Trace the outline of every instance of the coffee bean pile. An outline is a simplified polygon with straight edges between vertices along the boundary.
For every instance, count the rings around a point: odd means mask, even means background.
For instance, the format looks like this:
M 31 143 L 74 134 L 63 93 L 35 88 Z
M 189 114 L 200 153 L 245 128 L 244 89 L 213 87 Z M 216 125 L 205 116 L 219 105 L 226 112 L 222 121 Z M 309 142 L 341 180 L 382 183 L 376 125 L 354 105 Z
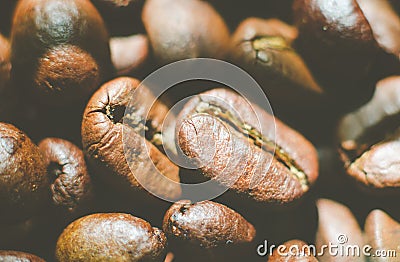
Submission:
M 400 261 L 400 129 L 400 3 L 396 0 L 252 0 L 246 1 L 200 0 L 1 0 L 0 5 L 0 261 L 306 261 Z M 141 85 L 141 81 L 163 66 L 191 58 L 207 58 L 223 60 L 245 71 L 257 82 L 271 105 L 272 111 L 260 103 L 259 97 L 246 96 L 219 82 L 199 79 L 176 84 L 158 96 L 151 85 Z M 199 201 L 193 196 L 197 193 L 186 184 L 208 183 L 226 189 L 222 194 Z M 347 252 L 331 252 L 330 245 L 336 245 Z M 251 94 L 253 87 L 240 86 Z M 311 246 L 317 251 L 305 253 Z

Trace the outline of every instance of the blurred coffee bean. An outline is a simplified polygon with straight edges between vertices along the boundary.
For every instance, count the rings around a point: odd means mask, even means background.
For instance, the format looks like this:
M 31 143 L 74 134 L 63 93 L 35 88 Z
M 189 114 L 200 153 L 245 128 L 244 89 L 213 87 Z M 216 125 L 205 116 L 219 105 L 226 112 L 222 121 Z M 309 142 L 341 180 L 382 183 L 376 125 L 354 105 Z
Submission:
M 296 46 L 310 68 L 311 71 L 325 91 L 341 103 L 341 109 L 346 110 L 367 101 L 370 97 L 376 81 L 375 77 L 371 71 L 371 67 L 378 57 L 379 48 L 370 25 L 356 1 L 357 0 L 347 0 L 343 1 L 333 0 L 295 0 L 293 7 L 295 20 L 295 24 L 299 30 L 299 37 L 296 42 Z
M 143 9 L 142 18 L 155 56 L 161 64 L 164 64 L 184 59 L 201 57 L 224 58 L 228 51 L 230 38 L 229 31 L 223 19 L 214 9 L 211 5 L 204 1 L 198 0 L 147 0 Z
M 21 261 L 22 262 L 46 262 L 43 259 L 32 254 L 16 251 L 0 250 L 0 261 L 7 262 L 13 262 L 13 261 L 17 262 Z
M 369 257 L 369 261 L 376 262 L 391 261 L 395 261 L 397 254 L 399 251 L 400 227 L 400 223 L 396 221 L 383 211 L 378 209 L 371 212 L 366 219 L 364 228 L 365 234 L 365 242 L 373 248 L 369 252 L 373 256 Z M 376 251 L 378 250 L 385 252 L 395 252 L 390 255 L 385 256 L 383 253 L 382 257 L 376 256 Z
M 162 231 L 153 227 L 146 221 L 128 214 L 116 213 L 88 215 L 75 221 L 68 226 L 59 237 L 56 248 L 56 259 L 61 262 L 66 261 L 85 261 L 89 260 L 96 261 L 164 261 L 165 254 L 165 250 L 167 243 L 166 237 Z
M 291 109 L 298 108 L 311 107 L 316 105 L 322 97 L 322 90 L 317 83 L 305 63 L 292 47 L 291 44 L 297 37 L 298 33 L 297 29 L 279 20 L 273 19 L 266 20 L 258 18 L 248 18 L 242 22 L 236 30 L 232 38 L 230 54 L 232 61 L 252 75 L 261 86 L 276 110 L 284 109 L 290 106 Z
M 313 253 L 306 253 L 308 252 L 312 252 L 306 247 L 307 245 L 308 244 L 300 240 L 291 240 L 282 244 L 283 248 L 279 248 L 279 247 L 273 251 L 273 254 L 269 257 L 268 262 L 318 262 L 318 260 L 311 254 Z
M 400 117 L 400 77 L 391 77 L 383 80 L 378 83 L 374 96 L 369 102 L 353 112 L 343 117 L 338 128 L 338 134 L 340 146 L 340 154 L 345 166 L 347 173 L 353 177 L 362 184 L 371 188 L 383 189 L 398 188 L 400 185 L 400 177 L 398 173 L 399 168 L 397 164 L 399 160 L 396 152 L 400 147 L 398 118 Z
M 148 57 L 149 49 L 147 36 L 143 35 L 133 35 L 126 37 L 112 37 L 110 40 L 111 57 L 113 64 L 117 71 L 117 75 L 124 75 L 131 74 L 137 72 L 141 68 Z
M 327 248 L 324 249 L 324 254 L 317 259 L 322 262 L 327 261 L 365 261 L 364 256 L 361 249 L 364 243 L 362 233 L 358 223 L 349 208 L 332 200 L 324 199 L 318 199 L 317 204 L 319 221 L 318 228 L 316 235 L 316 246 L 319 253 L 324 245 L 336 245 L 355 246 L 360 247 L 360 254 L 348 255 L 339 252 L 338 255 L 331 254 Z

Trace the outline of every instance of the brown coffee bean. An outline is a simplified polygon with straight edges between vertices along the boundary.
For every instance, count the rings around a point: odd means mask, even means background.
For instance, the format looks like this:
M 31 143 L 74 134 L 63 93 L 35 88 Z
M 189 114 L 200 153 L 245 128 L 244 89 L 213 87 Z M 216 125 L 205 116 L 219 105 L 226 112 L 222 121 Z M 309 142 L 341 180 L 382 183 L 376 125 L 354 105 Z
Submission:
M 39 147 L 46 159 L 46 164 L 49 177 L 52 182 L 50 186 L 52 197 L 52 203 L 56 206 L 71 213 L 75 212 L 78 209 L 82 209 L 87 202 L 92 196 L 92 186 L 90 177 L 86 165 L 83 152 L 75 145 L 65 140 L 57 138 L 46 138 L 39 143 Z
M 116 213 L 108 214 L 95 214 L 83 217 L 70 224 L 63 232 L 58 239 L 56 249 L 56 259 L 61 262 L 66 261 L 85 261 L 89 260 L 94 261 L 163 261 L 165 256 L 165 250 L 167 243 L 166 237 L 162 231 L 153 227 L 146 221 L 128 214 Z
M 16 251 L 0 250 L 0 261 L 5 262 L 45 262 L 45 260 L 32 254 Z
M 180 196 L 181 192 L 180 185 L 167 183 L 157 174 L 161 173 L 174 181 L 179 182 L 178 169 L 156 146 L 162 145 L 162 138 L 161 125 L 168 111 L 167 107 L 158 101 L 151 110 L 145 123 L 146 106 L 156 99 L 147 88 L 141 88 L 140 99 L 135 99 L 128 114 L 124 116 L 125 111 L 129 104 L 133 90 L 139 85 L 139 81 L 133 78 L 121 77 L 104 84 L 91 98 L 85 110 L 82 125 L 82 138 L 84 151 L 92 161 L 94 165 L 102 169 L 100 172 L 107 175 L 107 181 L 115 185 L 117 189 L 127 188 L 131 191 L 142 187 L 138 182 L 135 176 L 143 176 L 146 180 L 147 188 L 165 197 L 176 198 Z M 123 142 L 127 143 L 131 148 L 125 155 Z M 139 134 L 147 129 L 146 139 Z M 124 119 L 132 125 L 123 124 Z M 123 141 L 122 133 L 124 132 L 125 140 Z M 145 146 L 149 148 L 149 156 Z
M 347 173 L 353 177 L 362 184 L 372 188 L 384 189 L 400 187 L 400 181 L 399 168 L 397 165 L 399 158 L 396 152 L 400 147 L 400 137 L 398 120 L 400 116 L 400 77 L 390 77 L 379 82 L 373 97 L 369 102 L 361 107 L 357 110 L 343 117 L 339 124 L 338 130 L 338 134 L 340 145 L 339 151 L 346 168 Z
M 281 244 L 286 248 L 279 249 L 279 253 L 277 249 L 274 250 L 272 255 L 268 258 L 268 262 L 318 262 L 318 260 L 314 257 L 312 253 L 308 253 L 311 249 L 308 248 L 306 243 L 300 240 L 291 240 Z
M 356 0 L 357 3 L 363 14 L 371 27 L 372 32 L 375 39 L 381 49 L 388 53 L 392 55 L 397 59 L 400 59 L 400 18 L 394 9 L 389 1 L 385 0 Z
M 151 0 L 146 2 L 143 9 L 142 18 L 145 27 L 154 53 L 161 63 L 167 63 L 189 58 L 206 57 L 219 58 L 223 58 L 228 51 L 229 41 L 229 31 L 224 21 L 211 5 L 205 1 L 195 0 Z
M 362 249 L 364 243 L 361 230 L 357 221 L 350 210 L 346 206 L 328 199 L 318 199 L 317 204 L 319 221 L 318 224 L 318 229 L 316 235 L 316 246 L 319 253 L 322 249 L 322 246 L 331 244 L 336 245 L 358 246 Z M 319 256 L 318 260 L 322 262 L 327 261 L 365 261 L 364 257 L 361 249 L 359 255 L 351 256 L 340 255 L 334 256 L 329 254 L 329 250 L 325 249 L 323 256 Z
M 12 125 L 4 123 L 0 123 L 0 209 L 2 214 L 1 219 L 11 220 L 15 223 L 29 217 L 34 213 L 40 211 L 40 207 L 44 205 L 48 198 L 48 187 L 49 183 L 47 178 L 45 161 L 37 146 L 33 144 L 31 140 L 21 131 Z
M 113 64 L 117 71 L 118 75 L 130 74 L 136 71 L 140 67 L 141 67 L 148 57 L 149 48 L 148 45 L 148 40 L 147 36 L 143 35 L 131 35 L 133 36 L 121 37 L 112 37 L 110 40 L 111 57 Z
M 321 96 L 322 90 L 317 83 L 306 65 L 302 59 L 292 47 L 291 43 L 297 38 L 298 33 L 297 29 L 277 19 L 271 19 L 267 20 L 258 18 L 248 18 L 241 23 L 236 30 L 232 38 L 230 54 L 232 61 L 242 67 L 256 79 L 266 93 L 273 104 L 296 106 L 306 106 L 315 104 Z
M 373 211 L 367 216 L 364 228 L 365 234 L 365 242 L 373 248 L 369 251 L 373 256 L 369 257 L 369 261 L 377 262 L 380 261 L 394 261 L 398 255 L 399 250 L 400 228 L 400 223 L 396 221 L 383 211 L 378 209 Z M 384 256 L 380 257 L 375 255 L 376 250 L 385 251 L 393 251 L 397 252 L 389 256 Z
M 270 202 L 287 203 L 299 198 L 304 194 L 315 181 L 318 175 L 318 160 L 316 151 L 312 144 L 300 134 L 266 112 L 256 105 L 252 105 L 240 95 L 225 89 L 214 89 L 196 96 L 187 103 L 177 118 L 176 135 L 178 143 L 184 154 L 199 167 L 206 177 L 213 179 L 226 186 L 238 193 L 243 194 L 259 202 Z M 274 135 L 276 125 L 276 134 Z
M 256 232 L 253 226 L 248 222 L 239 214 L 233 210 L 221 204 L 210 201 L 205 201 L 192 204 L 189 200 L 182 200 L 172 205 L 165 215 L 163 222 L 163 230 L 170 236 L 184 241 L 188 241 L 197 246 L 205 248 L 212 248 L 233 245 L 250 242 L 254 239 Z
M 88 0 L 74 0 L 70 1 L 54 0 L 24 0 L 19 2 L 14 15 L 11 38 L 12 48 L 12 79 L 19 86 L 24 86 L 37 95 L 39 102 L 55 105 L 64 105 L 76 100 L 85 101 L 98 86 L 102 80 L 109 77 L 111 71 L 110 53 L 108 43 L 108 35 L 104 24 L 98 12 Z
M 371 27 L 359 6 L 356 0 L 347 0 L 343 1 L 333 0 L 295 0 L 293 7 L 295 24 L 299 30 L 299 37 L 296 42 L 296 46 L 320 84 L 332 97 L 339 98 L 342 106 L 353 107 L 367 101 L 371 96 L 375 81 L 374 77 L 371 71 L 371 67 L 378 55 L 379 49 L 374 37 Z

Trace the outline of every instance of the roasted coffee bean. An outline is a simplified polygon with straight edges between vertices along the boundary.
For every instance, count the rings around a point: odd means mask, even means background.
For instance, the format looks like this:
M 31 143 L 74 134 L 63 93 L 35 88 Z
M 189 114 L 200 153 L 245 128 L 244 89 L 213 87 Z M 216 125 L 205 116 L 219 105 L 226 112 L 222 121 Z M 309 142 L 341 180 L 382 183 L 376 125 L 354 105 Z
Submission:
M 149 37 L 152 48 L 155 55 L 161 63 L 167 63 L 189 58 L 206 57 L 219 58 L 223 58 L 228 50 L 230 36 L 228 29 L 224 21 L 211 5 L 205 1 L 195 0 L 150 0 L 145 3 L 142 15 L 142 19 L 146 30 Z
M 307 243 L 304 242 L 300 240 L 291 240 L 281 244 L 286 248 L 279 248 L 278 246 L 279 251 L 276 249 L 274 250 L 272 255 L 269 257 L 268 262 L 318 262 L 318 260 L 314 257 L 312 253 L 306 253 L 313 251 L 307 247 Z
M 168 111 L 167 107 L 158 101 L 151 109 L 146 120 L 146 106 L 156 100 L 147 88 L 141 88 L 137 98 L 132 103 L 128 113 L 124 116 L 125 111 L 129 104 L 132 93 L 139 85 L 139 81 L 133 78 L 121 77 L 104 84 L 91 98 L 85 110 L 82 125 L 82 138 L 84 151 L 92 161 L 94 165 L 102 169 L 100 172 L 107 175 L 107 179 L 112 184 L 117 184 L 117 188 L 128 188 L 132 190 L 142 188 L 135 176 L 141 175 L 146 180 L 147 188 L 165 197 L 176 198 L 180 196 L 181 192 L 180 185 L 167 183 L 159 177 L 159 173 L 179 183 L 178 168 L 155 146 L 162 146 L 163 140 L 161 126 Z M 125 141 L 130 148 L 125 157 L 123 142 Z M 141 132 L 146 130 L 146 138 L 141 136 Z M 145 146 L 149 147 L 149 157 Z M 124 124 L 124 118 L 130 125 Z M 125 140 L 123 141 L 122 133 L 124 133 Z
M 270 202 L 287 203 L 299 198 L 304 194 L 315 181 L 318 175 L 318 163 L 317 152 L 311 143 L 300 134 L 266 112 L 257 105 L 252 105 L 240 95 L 226 89 L 213 89 L 192 98 L 184 107 L 177 119 L 176 132 L 176 138 L 179 146 L 185 155 L 201 169 L 205 176 L 219 182 L 234 191 L 247 196 L 259 202 Z M 274 134 L 276 124 L 276 134 Z
M 400 229 L 400 223 L 396 221 L 383 211 L 381 210 L 373 210 L 368 216 L 366 220 L 364 228 L 365 234 L 365 242 L 373 248 L 369 251 L 372 256 L 369 257 L 369 261 L 377 262 L 380 261 L 395 261 L 399 249 Z M 388 252 L 393 251 L 396 253 L 389 255 L 380 257 L 374 255 L 377 250 L 386 251 Z
M 118 213 L 104 214 L 106 213 L 86 216 L 75 221 L 66 228 L 58 239 L 56 249 L 56 259 L 61 262 L 66 261 L 163 261 L 165 256 L 165 250 L 167 243 L 166 237 L 162 231 L 153 227 L 146 221 L 128 214 Z
M 399 168 L 397 164 L 400 159 L 397 152 L 400 148 L 400 137 L 398 120 L 400 119 L 400 77 L 390 77 L 379 82 L 373 97 L 369 102 L 357 110 L 343 117 L 338 128 L 338 134 L 340 145 L 339 151 L 346 168 L 347 173 L 363 184 L 371 188 L 376 188 L 380 189 L 389 188 L 396 188 L 400 187 L 400 181 Z
M 57 0 L 24 0 L 19 2 L 14 15 L 11 38 L 12 48 L 12 79 L 18 86 L 25 87 L 38 96 L 38 102 L 54 105 L 64 105 L 74 101 L 88 99 L 90 95 L 98 86 L 102 80 L 109 77 L 111 71 L 110 53 L 108 43 L 108 35 L 102 19 L 92 4 L 87 0 L 73 0 L 69 1 Z
M 48 187 L 49 183 L 46 173 L 46 167 L 44 158 L 36 145 L 21 131 L 12 125 L 4 123 L 0 123 L 0 210 L 2 215 L 0 219 L 10 220 L 14 223 L 26 219 L 36 212 L 40 212 L 40 207 L 43 206 L 48 198 Z
M 16 251 L 14 251 L 0 250 L 0 261 L 5 262 L 46 262 L 43 259 L 32 254 Z
M 92 187 L 91 180 L 86 165 L 83 152 L 76 146 L 68 141 L 57 138 L 46 138 L 39 143 L 39 147 L 46 159 L 46 163 L 49 179 L 53 182 L 50 186 L 52 197 L 52 203 L 56 206 L 70 213 L 72 213 L 79 209 L 83 209 L 85 204 L 92 196 Z
M 374 38 L 380 47 L 382 49 L 387 53 L 393 55 L 396 59 L 400 59 L 400 18 L 388 0 L 356 0 L 357 3 L 363 14 L 371 27 Z
M 293 48 L 291 44 L 298 35 L 297 29 L 277 19 L 271 19 L 267 20 L 258 18 L 248 18 L 241 23 L 236 30 L 232 38 L 231 45 L 230 55 L 233 62 L 242 67 L 254 77 L 261 86 L 270 100 L 275 105 L 296 106 L 302 106 L 315 105 L 321 95 L 322 90 L 317 83 L 306 65 L 302 59 Z
M 114 37 L 110 39 L 111 58 L 114 66 L 116 69 L 118 75 L 130 74 L 136 71 L 141 67 L 148 57 L 149 48 L 148 44 L 148 40 L 147 36 L 143 35 L 134 35 L 126 37 Z
M 316 246 L 318 251 L 322 251 L 322 246 L 331 244 L 334 245 L 342 245 L 363 247 L 363 236 L 361 230 L 357 221 L 348 207 L 328 199 L 320 199 L 317 201 L 318 215 L 319 216 L 318 229 L 316 235 Z M 348 256 L 336 255 L 338 256 L 331 255 L 326 249 L 323 255 L 318 257 L 318 260 L 322 262 L 329 261 L 365 261 L 362 251 L 360 251 L 360 255 Z
M 163 222 L 163 231 L 170 236 L 184 241 L 188 241 L 197 246 L 205 248 L 212 248 L 224 246 L 234 245 L 251 242 L 254 238 L 256 232 L 254 227 L 239 214 L 233 210 L 221 204 L 210 201 L 205 201 L 196 203 L 192 203 L 187 200 L 182 200 L 172 205 L 165 215 Z
M 299 37 L 296 42 L 296 46 L 320 84 L 326 91 L 337 99 L 340 98 L 342 106 L 354 106 L 367 101 L 370 97 L 372 93 L 375 81 L 374 77 L 371 71 L 371 67 L 378 55 L 379 50 L 378 45 L 374 37 L 373 31 L 356 0 L 347 0 L 343 1 L 333 0 L 295 0 L 293 6 L 295 23 L 299 30 Z

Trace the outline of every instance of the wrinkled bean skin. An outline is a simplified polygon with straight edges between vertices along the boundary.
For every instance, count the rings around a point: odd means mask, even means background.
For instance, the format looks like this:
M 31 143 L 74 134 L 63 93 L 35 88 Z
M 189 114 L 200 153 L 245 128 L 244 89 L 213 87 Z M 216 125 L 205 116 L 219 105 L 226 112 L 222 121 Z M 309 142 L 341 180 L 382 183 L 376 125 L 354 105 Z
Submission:
M 43 259 L 32 254 L 16 251 L 0 250 L 0 261 L 7 262 L 46 262 Z
M 170 236 L 184 241 L 188 241 L 197 246 L 204 248 L 212 248 L 231 245 L 237 245 L 250 242 L 254 239 L 256 231 L 253 226 L 248 222 L 239 214 L 233 210 L 221 204 L 210 201 L 199 202 L 194 204 L 187 200 L 181 200 L 171 206 L 164 216 L 163 225 L 163 230 Z
M 108 35 L 101 17 L 89 0 L 73 0 L 69 1 L 55 0 L 24 0 L 19 2 L 14 15 L 11 37 L 12 54 L 11 59 L 13 65 L 11 73 L 12 81 L 17 85 L 25 88 L 37 96 L 40 102 L 53 105 L 64 105 L 77 100 L 83 101 L 89 97 L 93 91 L 97 88 L 101 81 L 108 78 L 112 71 L 108 41 Z
M 102 173 L 106 175 L 106 179 L 112 184 L 118 184 L 115 188 L 124 188 L 130 191 L 135 191 L 142 187 L 138 182 L 134 175 L 142 175 L 151 189 L 165 197 L 176 198 L 180 196 L 181 190 L 179 185 L 169 183 L 160 185 L 160 179 L 157 172 L 161 172 L 165 176 L 175 181 L 179 181 L 178 171 L 180 170 L 150 141 L 141 136 L 139 132 L 140 126 L 136 128 L 123 124 L 123 120 L 125 109 L 129 104 L 131 92 L 139 85 L 139 81 L 132 78 L 122 77 L 113 80 L 103 85 L 93 96 L 90 100 L 85 110 L 82 123 L 82 141 L 84 151 L 96 167 L 100 168 Z M 149 113 L 149 128 L 155 133 L 159 132 L 163 120 L 167 112 L 167 109 L 161 102 L 156 104 Z M 145 102 L 141 99 L 135 107 L 135 111 L 132 114 L 132 119 L 144 119 L 145 110 L 144 108 Z M 146 89 L 141 89 L 142 94 L 140 96 L 148 102 L 153 100 L 153 95 Z M 126 159 L 124 151 L 122 133 L 124 131 L 125 141 L 130 147 L 132 151 L 127 153 L 129 159 Z M 150 158 L 147 157 L 147 151 L 144 144 L 149 148 L 150 154 Z M 153 161 L 158 170 L 154 170 Z M 130 162 L 129 166 L 127 160 Z
M 49 183 L 46 172 L 46 167 L 44 158 L 36 145 L 20 130 L 10 124 L 4 123 L 0 123 L 0 208 L 2 215 L 1 220 L 10 220 L 14 223 L 23 220 L 40 211 L 41 207 L 47 202 L 48 196 L 48 189 Z
M 199 167 L 206 177 L 216 180 L 224 185 L 228 186 L 234 191 L 249 197 L 257 202 L 270 202 L 287 203 L 299 198 L 304 194 L 315 181 L 318 175 L 318 160 L 316 150 L 310 142 L 294 130 L 264 111 L 256 105 L 251 105 L 240 96 L 231 91 L 224 89 L 214 89 L 196 96 L 187 103 L 177 118 L 176 133 L 177 143 L 185 155 Z M 234 119 L 224 119 L 225 115 L 231 115 Z M 276 134 L 274 137 L 275 125 L 276 123 Z M 250 143 L 246 134 L 250 135 Z M 276 143 L 272 140 L 275 136 Z
M 75 221 L 68 226 L 59 237 L 56 248 L 56 258 L 58 262 L 75 261 L 87 261 L 88 258 L 93 261 L 163 261 L 165 256 L 165 250 L 167 243 L 166 237 L 162 231 L 153 227 L 146 221 L 128 214 L 116 213 L 88 215 Z
M 400 116 L 400 105 L 399 101 L 400 89 L 400 77 L 390 77 L 379 82 L 373 97 L 370 101 L 357 110 L 346 115 L 341 119 L 338 129 L 339 149 L 340 155 L 348 174 L 354 178 L 362 185 L 366 186 L 371 189 L 397 189 L 400 185 L 400 179 L 397 163 L 399 159 L 396 152 L 400 148 L 398 128 L 398 120 Z
M 163 64 L 189 58 L 205 57 L 218 58 L 223 58 L 228 50 L 230 36 L 229 31 L 224 21 L 211 5 L 205 1 L 193 0 L 150 0 L 145 3 L 142 14 L 142 19 L 154 53 L 156 58 Z
M 46 159 L 46 164 L 49 176 L 52 181 L 50 188 L 52 195 L 52 203 L 56 206 L 68 212 L 72 213 L 83 207 L 88 200 L 92 197 L 92 187 L 91 180 L 86 165 L 83 152 L 76 146 L 68 141 L 57 138 L 46 138 L 39 143 L 39 147 Z

